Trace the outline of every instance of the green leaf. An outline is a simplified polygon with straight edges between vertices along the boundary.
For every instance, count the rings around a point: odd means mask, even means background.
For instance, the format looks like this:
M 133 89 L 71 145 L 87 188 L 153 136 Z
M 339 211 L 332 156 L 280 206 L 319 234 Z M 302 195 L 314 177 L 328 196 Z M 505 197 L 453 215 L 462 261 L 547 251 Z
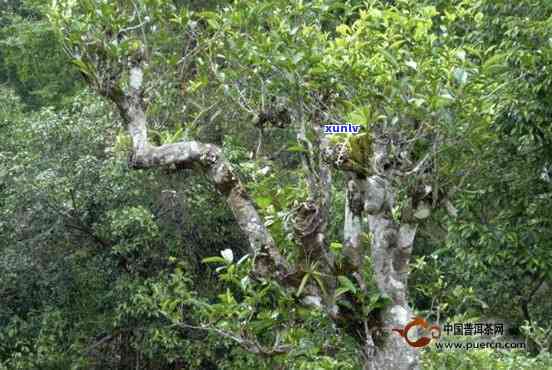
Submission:
M 506 66 L 506 58 L 507 58 L 509 54 L 507 53 L 500 53 L 493 55 L 490 59 L 486 60 L 482 67 L 483 72 L 488 73 L 489 73 L 498 68 L 501 68 Z
M 296 65 L 303 59 L 304 55 L 305 54 L 301 52 L 296 54 L 292 57 L 292 62 L 295 66 Z
M 292 152 L 307 152 L 307 151 L 302 145 L 298 144 L 288 147 L 287 151 Z
M 203 259 L 202 262 L 205 263 L 225 263 L 225 261 L 223 257 L 215 256 L 211 257 L 208 257 Z
M 269 207 L 273 202 L 271 197 L 267 197 L 259 196 L 261 197 L 256 197 L 255 200 L 258 206 L 263 209 Z
M 93 74 L 92 70 L 90 65 L 85 62 L 81 59 L 73 59 L 71 62 L 77 66 L 81 72 L 88 76 L 92 76 Z
M 341 288 L 337 288 L 335 292 L 335 298 L 337 298 L 343 294 L 344 294 L 350 291 L 350 289 L 346 287 L 339 287 Z
M 249 258 L 249 254 L 245 254 L 245 255 L 241 257 L 237 263 L 238 266 L 242 264 L 244 262 Z
M 357 290 L 356 287 L 353 282 L 346 277 L 347 276 L 340 275 L 339 277 L 338 275 L 338 280 L 341 286 L 346 288 L 354 294 L 356 294 Z
M 219 27 L 219 26 L 218 22 L 214 19 L 210 18 L 211 19 L 207 19 L 208 24 L 214 29 L 218 29 Z
M 300 296 L 310 276 L 310 274 L 308 273 L 306 273 L 303 278 L 297 292 L 296 291 L 296 296 Z
M 320 274 L 314 273 L 313 272 L 313 277 L 319 286 L 322 291 L 323 294 L 326 295 L 327 295 L 327 293 L 324 284 L 319 275 Z
M 368 305 L 365 307 L 368 313 L 373 310 L 379 308 L 383 308 L 390 304 L 392 301 L 389 297 L 378 295 L 374 295 L 370 297 Z
M 330 249 L 334 254 L 338 254 L 342 252 L 343 247 L 342 243 L 336 242 L 332 242 L 330 245 Z
M 380 52 L 395 68 L 399 69 L 399 65 L 395 57 L 392 56 L 389 52 L 382 48 L 379 49 Z

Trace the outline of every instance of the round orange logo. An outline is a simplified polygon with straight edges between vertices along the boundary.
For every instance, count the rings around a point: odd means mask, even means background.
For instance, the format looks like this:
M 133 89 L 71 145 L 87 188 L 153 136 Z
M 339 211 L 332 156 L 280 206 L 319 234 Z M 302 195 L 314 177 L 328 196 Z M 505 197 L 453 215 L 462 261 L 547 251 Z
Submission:
M 402 329 L 393 328 L 392 331 L 396 331 L 402 337 L 403 337 L 408 344 L 413 347 L 420 348 L 425 346 L 429 344 L 432 339 L 438 339 L 441 334 L 441 330 L 438 325 L 434 325 L 430 326 L 428 322 L 424 318 L 420 317 L 416 317 Z M 431 333 L 431 337 L 425 336 L 421 337 L 415 341 L 411 341 L 408 337 L 408 332 L 413 328 L 418 326 L 421 327 L 427 332 Z

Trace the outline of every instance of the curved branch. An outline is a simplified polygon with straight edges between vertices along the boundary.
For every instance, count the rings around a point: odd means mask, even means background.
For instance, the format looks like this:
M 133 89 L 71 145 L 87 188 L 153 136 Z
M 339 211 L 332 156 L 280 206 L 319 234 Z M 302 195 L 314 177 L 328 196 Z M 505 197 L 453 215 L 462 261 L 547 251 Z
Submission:
M 149 144 L 147 130 L 147 122 L 142 94 L 142 83 L 143 71 L 135 65 L 130 71 L 130 80 L 128 92 L 124 93 L 115 87 L 103 93 L 117 105 L 123 118 L 126 123 L 133 142 L 133 151 L 130 161 L 131 168 L 153 168 L 163 166 L 174 166 L 179 169 L 184 168 L 198 168 L 210 177 L 218 191 L 224 195 L 241 229 L 248 238 L 249 246 L 249 251 L 256 261 L 256 272 L 265 275 L 272 271 L 276 272 L 277 277 L 283 279 L 290 269 L 287 262 L 278 250 L 273 239 L 241 182 L 229 163 L 224 158 L 221 149 L 214 145 L 202 143 L 197 141 L 188 141 L 156 146 Z
M 234 341 L 240 345 L 245 350 L 254 354 L 270 357 L 289 353 L 291 351 L 292 347 L 288 345 L 282 345 L 278 344 L 279 339 L 278 338 L 272 348 L 267 348 L 261 345 L 257 340 L 253 340 L 240 336 L 234 334 L 211 326 L 198 326 L 181 323 L 175 323 L 176 326 L 187 329 L 200 330 L 215 333 L 223 337 Z

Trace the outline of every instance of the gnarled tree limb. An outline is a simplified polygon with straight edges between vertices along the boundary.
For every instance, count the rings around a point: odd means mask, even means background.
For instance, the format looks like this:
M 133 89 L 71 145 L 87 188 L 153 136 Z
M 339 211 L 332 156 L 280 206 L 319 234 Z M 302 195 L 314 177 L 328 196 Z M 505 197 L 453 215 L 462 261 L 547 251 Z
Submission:
M 226 199 L 241 229 L 248 238 L 249 246 L 249 251 L 256 261 L 256 272 L 262 275 L 275 272 L 277 278 L 282 279 L 290 270 L 287 262 L 278 250 L 273 239 L 241 182 L 229 163 L 224 159 L 221 149 L 212 144 L 207 144 L 196 141 L 187 141 L 157 146 L 150 144 L 148 140 L 147 121 L 142 93 L 142 85 L 143 73 L 140 67 L 134 66 L 130 71 L 130 80 L 128 92 L 124 92 L 115 86 L 100 92 L 116 104 L 127 126 L 132 139 L 133 149 L 130 164 L 132 168 L 152 168 L 173 165 L 178 168 L 198 168 L 210 177 L 216 188 Z

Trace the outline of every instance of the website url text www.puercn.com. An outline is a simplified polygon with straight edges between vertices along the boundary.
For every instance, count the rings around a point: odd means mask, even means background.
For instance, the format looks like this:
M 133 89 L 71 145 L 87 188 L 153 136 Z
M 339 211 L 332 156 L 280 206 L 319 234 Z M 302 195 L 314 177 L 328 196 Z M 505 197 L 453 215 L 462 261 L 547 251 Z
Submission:
M 526 343 L 522 342 L 458 342 L 436 342 L 434 347 L 438 350 L 462 350 L 485 349 L 517 349 L 526 350 Z

